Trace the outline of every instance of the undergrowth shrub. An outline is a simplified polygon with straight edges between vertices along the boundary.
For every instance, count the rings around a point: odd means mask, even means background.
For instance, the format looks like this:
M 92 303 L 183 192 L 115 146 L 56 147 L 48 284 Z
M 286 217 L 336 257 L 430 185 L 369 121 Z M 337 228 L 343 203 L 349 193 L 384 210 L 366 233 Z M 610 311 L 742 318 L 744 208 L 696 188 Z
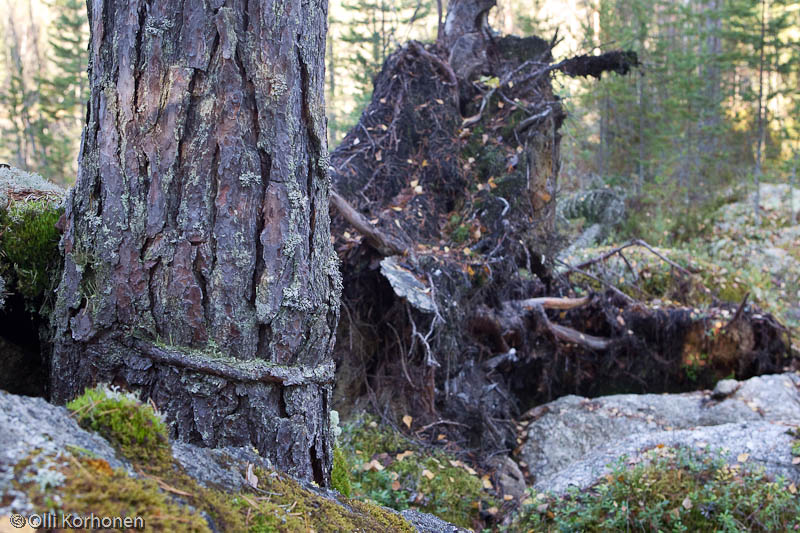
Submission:
M 688 532 L 711 531 L 735 532 L 744 531 L 792 531 L 800 529 L 800 500 L 796 487 L 782 479 L 772 480 L 763 473 L 744 464 L 729 465 L 717 452 L 703 452 L 686 448 L 662 448 L 652 450 L 647 460 L 632 467 L 626 466 L 625 458 L 619 459 L 612 472 L 588 490 L 574 490 L 562 497 L 540 494 L 531 498 L 512 526 L 507 531 L 571 531 L 597 532 L 620 531 L 683 531 Z

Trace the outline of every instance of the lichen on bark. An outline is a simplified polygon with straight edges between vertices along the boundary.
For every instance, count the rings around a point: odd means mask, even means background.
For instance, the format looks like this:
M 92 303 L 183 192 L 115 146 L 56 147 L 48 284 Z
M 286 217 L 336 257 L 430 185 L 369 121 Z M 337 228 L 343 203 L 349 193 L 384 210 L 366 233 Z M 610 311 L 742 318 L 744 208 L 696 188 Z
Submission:
M 326 484 L 332 458 L 327 413 L 332 380 L 311 379 L 315 367 L 329 362 L 338 317 L 340 281 L 329 236 L 327 158 L 323 89 L 327 2 L 248 0 L 150 3 L 140 0 L 118 5 L 90 1 L 90 79 L 92 91 L 77 183 L 68 200 L 63 245 L 66 262 L 53 319 L 57 334 L 51 368 L 52 399 L 63 403 L 97 380 L 118 382 L 144 391 L 169 413 L 174 436 L 208 445 L 224 442 L 253 443 L 277 465 L 297 475 Z M 199 369 L 154 359 L 140 344 L 159 342 L 198 350 L 212 343 L 232 359 L 286 365 L 303 379 L 289 388 L 245 375 L 212 376 Z

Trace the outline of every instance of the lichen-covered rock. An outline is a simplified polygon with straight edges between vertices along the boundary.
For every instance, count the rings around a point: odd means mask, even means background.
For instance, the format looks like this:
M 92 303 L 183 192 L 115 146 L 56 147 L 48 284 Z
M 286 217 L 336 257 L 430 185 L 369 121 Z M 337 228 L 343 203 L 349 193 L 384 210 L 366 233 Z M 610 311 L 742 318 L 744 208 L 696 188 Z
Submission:
M 35 173 L 30 173 L 14 167 L 0 167 L 0 209 L 5 208 L 12 201 L 23 200 L 27 198 L 41 198 L 46 196 L 60 201 L 65 195 L 66 191 L 58 185 L 48 181 L 41 176 Z
M 682 394 L 617 395 L 590 399 L 574 396 L 568 396 L 534 409 L 527 414 L 530 419 L 524 433 L 525 440 L 519 451 L 519 457 L 528 467 L 538 490 L 564 491 L 570 485 L 585 487 L 609 471 L 606 466 L 624 454 L 634 457 L 647 448 L 659 445 L 699 445 L 728 448 L 727 456 L 734 461 L 741 453 L 746 453 L 751 461 L 761 461 L 771 474 L 789 475 L 800 480 L 800 471 L 791 464 L 791 436 L 785 434 L 787 430 L 800 424 L 800 376 L 792 373 L 751 378 L 741 383 L 726 379 L 715 393 L 704 391 Z
M 0 516 L 41 514 L 52 511 L 60 521 L 63 512 L 81 516 L 141 516 L 148 531 L 308 531 L 309 527 L 317 531 L 434 532 L 459 532 L 463 530 L 423 513 L 398 513 L 372 504 L 344 498 L 338 493 L 303 482 L 272 470 L 272 465 L 253 449 L 228 447 L 215 449 L 201 448 L 185 443 L 164 443 L 167 454 L 154 453 L 148 460 L 143 457 L 141 443 L 149 443 L 155 451 L 166 431 L 158 422 L 159 416 L 130 395 L 100 387 L 89 392 L 67 408 L 52 405 L 39 398 L 16 396 L 0 390 Z M 120 425 L 114 409 L 132 421 L 127 425 Z M 107 439 L 80 426 L 98 428 Z M 131 412 L 132 406 L 142 412 Z

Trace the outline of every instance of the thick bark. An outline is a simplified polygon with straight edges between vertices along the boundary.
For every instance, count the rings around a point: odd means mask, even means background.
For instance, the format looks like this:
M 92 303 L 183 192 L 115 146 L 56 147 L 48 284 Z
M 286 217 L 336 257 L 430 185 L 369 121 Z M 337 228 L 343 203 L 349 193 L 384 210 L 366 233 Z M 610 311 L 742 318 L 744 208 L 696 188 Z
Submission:
M 52 398 L 63 403 L 91 383 L 105 381 L 140 390 L 169 415 L 176 437 L 205 445 L 253 445 L 280 469 L 327 485 L 332 457 L 328 410 L 333 376 L 329 365 L 339 307 L 340 277 L 331 243 L 327 205 L 329 186 L 323 88 L 327 2 L 290 0 L 277 4 L 263 0 L 131 2 L 113 4 L 97 0 L 88 4 L 91 29 L 91 99 L 82 144 L 78 181 L 68 201 L 63 242 L 66 262 L 53 319 L 57 332 L 52 363 Z

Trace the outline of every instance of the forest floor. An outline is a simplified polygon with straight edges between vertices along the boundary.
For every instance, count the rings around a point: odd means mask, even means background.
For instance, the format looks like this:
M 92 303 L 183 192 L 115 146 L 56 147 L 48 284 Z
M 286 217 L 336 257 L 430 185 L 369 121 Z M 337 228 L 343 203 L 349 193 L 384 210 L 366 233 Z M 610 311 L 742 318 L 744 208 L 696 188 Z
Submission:
M 800 190 L 786 185 L 763 184 L 761 188 L 761 224 L 755 222 L 752 194 L 731 193 L 695 227 L 692 238 L 670 239 L 675 223 L 644 213 L 628 213 L 652 221 L 649 233 L 641 236 L 653 242 L 652 248 L 630 241 L 631 235 L 613 229 L 602 244 L 578 250 L 560 258 L 566 263 L 574 265 L 608 254 L 621 247 L 624 253 L 611 255 L 587 269 L 598 279 L 589 281 L 589 288 L 599 291 L 611 285 L 654 308 L 689 306 L 699 310 L 725 302 L 737 304 L 745 302 L 771 314 L 790 330 L 795 356 L 800 352 L 800 226 L 796 219 L 800 210 Z M 419 508 L 465 527 L 499 527 L 504 520 L 507 525 L 515 509 L 511 494 L 503 494 L 497 485 L 497 472 L 482 469 L 461 454 L 442 451 L 449 449 L 444 433 L 436 451 L 413 439 L 416 424 L 410 416 L 404 418 L 405 427 L 392 427 L 375 419 L 357 415 L 344 424 L 342 448 L 350 466 L 354 497 L 370 499 L 396 509 Z M 566 230 L 568 242 L 573 242 L 590 223 L 582 219 L 570 219 Z M 676 271 L 675 264 L 691 273 L 689 279 Z M 587 281 L 576 276 L 572 281 L 583 283 Z

